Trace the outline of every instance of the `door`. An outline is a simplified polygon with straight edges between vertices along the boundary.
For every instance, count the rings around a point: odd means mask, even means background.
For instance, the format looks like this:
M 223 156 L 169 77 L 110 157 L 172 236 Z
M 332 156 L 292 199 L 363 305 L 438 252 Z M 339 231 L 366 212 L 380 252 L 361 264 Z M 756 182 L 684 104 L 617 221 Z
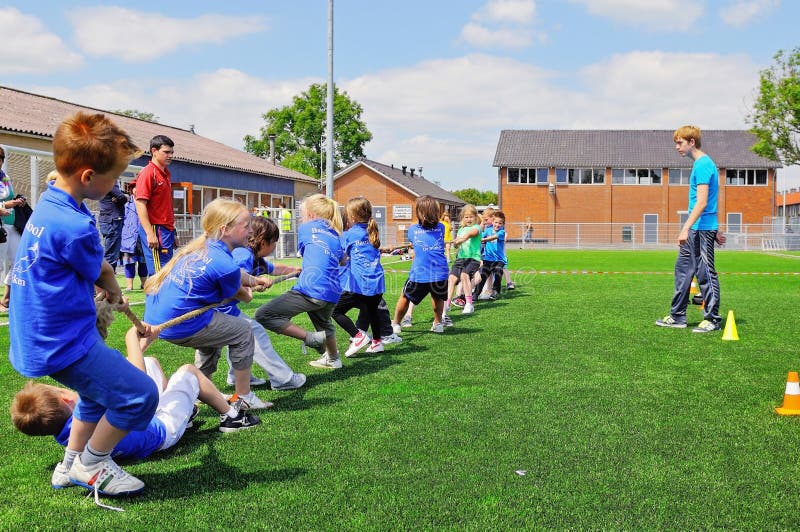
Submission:
M 643 242 L 646 244 L 654 244 L 658 243 L 658 214 L 644 214 L 644 238 Z

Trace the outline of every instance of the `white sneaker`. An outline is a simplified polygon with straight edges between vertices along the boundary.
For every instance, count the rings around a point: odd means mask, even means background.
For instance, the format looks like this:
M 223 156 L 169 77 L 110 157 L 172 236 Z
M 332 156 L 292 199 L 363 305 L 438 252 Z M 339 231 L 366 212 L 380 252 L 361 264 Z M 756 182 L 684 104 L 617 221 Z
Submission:
M 309 364 L 314 367 L 328 369 L 338 369 L 342 368 L 342 363 L 337 353 L 335 360 L 329 353 L 325 353 L 318 359 L 310 361 Z
M 353 338 L 352 338 L 349 346 L 345 353 L 345 357 L 351 357 L 358 353 L 361 349 L 369 345 L 371 339 L 369 335 L 363 331 L 359 331 L 359 333 Z
M 371 344 L 366 350 L 367 353 L 375 353 L 384 352 L 384 349 L 385 350 L 383 341 L 379 340 L 375 341 L 374 339 Z
M 462 314 L 471 314 L 475 312 L 474 304 L 470 303 L 467 303 L 463 308 L 462 310 Z
M 247 396 L 239 396 L 234 393 L 228 400 L 229 404 L 238 410 L 254 410 L 271 408 L 275 405 L 269 401 L 263 401 L 251 391 Z
M 301 373 L 294 373 L 288 382 L 283 384 L 279 386 L 273 386 L 272 389 L 278 391 L 282 391 L 293 390 L 302 387 L 305 383 L 307 379 L 305 375 Z
M 383 344 L 386 345 L 397 343 L 401 343 L 403 341 L 402 337 L 401 337 L 396 334 L 392 333 L 392 334 L 382 339 Z
M 110 457 L 92 466 L 84 467 L 79 455 L 73 463 L 68 475 L 71 482 L 105 496 L 121 496 L 137 494 L 143 491 L 145 485 L 142 481 L 126 472 L 115 463 Z
M 435 333 L 440 333 L 440 334 L 444 332 L 444 324 L 440 322 L 438 323 L 434 322 L 430 330 Z
M 400 335 L 402 332 L 401 325 L 397 323 L 394 323 L 392 324 L 393 334 Z
M 69 478 L 69 470 L 64 466 L 63 462 L 59 462 L 56 466 L 52 474 L 51 481 L 51 486 L 55 489 L 60 489 L 69 487 L 74 485 Z
M 401 328 L 409 328 L 413 326 L 412 323 L 412 318 L 408 316 L 407 317 L 403 317 L 403 318 L 400 323 Z
M 491 300 L 493 299 L 490 294 L 491 293 L 486 293 L 484 292 L 480 294 L 477 299 L 483 301 L 487 300 Z

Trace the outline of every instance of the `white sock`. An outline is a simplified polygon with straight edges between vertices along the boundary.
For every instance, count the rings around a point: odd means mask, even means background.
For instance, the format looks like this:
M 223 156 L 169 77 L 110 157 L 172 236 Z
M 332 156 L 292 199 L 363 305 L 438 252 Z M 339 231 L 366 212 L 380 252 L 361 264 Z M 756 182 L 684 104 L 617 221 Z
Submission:
M 238 417 L 239 413 L 237 409 L 232 406 L 231 406 L 228 411 L 225 415 L 230 418 L 234 418 Z

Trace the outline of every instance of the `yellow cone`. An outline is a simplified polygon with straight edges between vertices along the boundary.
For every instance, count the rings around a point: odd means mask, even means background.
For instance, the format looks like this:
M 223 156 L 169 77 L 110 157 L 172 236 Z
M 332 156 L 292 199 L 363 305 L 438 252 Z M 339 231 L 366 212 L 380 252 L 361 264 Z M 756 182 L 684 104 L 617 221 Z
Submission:
M 700 293 L 697 283 L 694 278 L 693 278 L 691 282 L 690 289 L 690 296 L 692 296 Z
M 722 340 L 739 340 L 739 338 L 735 322 L 733 310 L 729 310 L 722 338 Z

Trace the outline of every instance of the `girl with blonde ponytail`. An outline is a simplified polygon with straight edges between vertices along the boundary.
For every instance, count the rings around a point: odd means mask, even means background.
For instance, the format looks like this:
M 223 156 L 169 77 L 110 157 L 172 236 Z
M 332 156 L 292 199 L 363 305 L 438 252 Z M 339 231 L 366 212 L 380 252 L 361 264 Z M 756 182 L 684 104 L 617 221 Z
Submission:
M 232 299 L 248 302 L 253 298 L 250 287 L 262 285 L 268 287 L 271 283 L 268 279 L 255 277 L 242 271 L 232 257 L 232 249 L 248 245 L 251 217 L 246 207 L 237 201 L 219 198 L 205 206 L 201 222 L 204 233 L 179 250 L 170 261 L 145 283 L 146 301 L 144 321 L 151 324 L 159 324 L 205 306 Z M 254 337 L 250 325 L 245 319 L 215 310 L 210 310 L 162 331 L 158 337 L 177 345 L 195 348 L 195 364 L 209 379 L 216 370 L 221 347 L 227 345 L 234 372 L 236 395 L 230 416 L 236 417 L 241 410 L 271 407 L 249 390 L 254 349 Z

